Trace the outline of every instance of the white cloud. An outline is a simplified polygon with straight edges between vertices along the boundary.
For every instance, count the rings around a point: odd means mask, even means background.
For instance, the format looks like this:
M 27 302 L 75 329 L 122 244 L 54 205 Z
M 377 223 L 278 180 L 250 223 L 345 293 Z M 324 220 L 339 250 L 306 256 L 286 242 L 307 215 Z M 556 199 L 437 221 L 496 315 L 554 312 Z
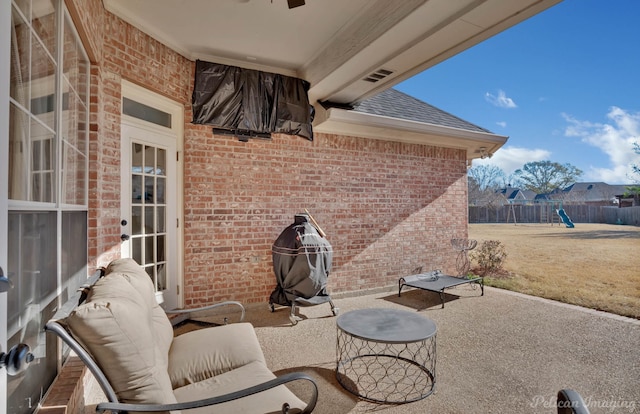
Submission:
M 497 124 L 497 125 L 503 128 L 506 128 L 507 124 L 505 121 L 500 121 L 495 123 Z
M 524 164 L 530 162 L 547 160 L 550 159 L 551 153 L 550 151 L 542 149 L 532 149 L 516 147 L 501 147 L 491 158 L 483 159 L 477 159 L 473 161 L 473 165 L 494 165 L 502 169 L 508 177 L 510 175 L 517 169 L 522 168 Z
M 497 96 L 492 94 L 488 92 L 485 95 L 485 99 L 490 103 L 498 107 L 505 108 L 518 108 L 514 101 L 510 98 L 506 96 L 505 91 L 499 90 Z
M 632 171 L 632 165 L 640 165 L 640 154 L 634 153 L 633 143 L 640 143 L 640 113 L 631 113 L 617 107 L 612 107 L 606 116 L 611 123 L 595 123 L 578 120 L 566 114 L 562 115 L 569 124 L 565 130 L 565 136 L 572 137 L 579 137 L 584 142 L 599 149 L 607 155 L 611 164 L 611 168 L 602 168 L 592 167 L 585 172 L 584 181 L 602 181 L 612 184 L 623 184 L 633 182 Z

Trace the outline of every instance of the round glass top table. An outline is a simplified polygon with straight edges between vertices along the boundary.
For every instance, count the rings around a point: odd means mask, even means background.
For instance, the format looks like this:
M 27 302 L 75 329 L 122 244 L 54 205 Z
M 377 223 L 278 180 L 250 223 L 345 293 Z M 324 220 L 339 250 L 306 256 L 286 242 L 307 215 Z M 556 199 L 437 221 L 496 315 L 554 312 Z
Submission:
M 337 317 L 336 374 L 337 380 L 346 390 L 366 400 L 385 403 L 407 403 L 425 398 L 435 390 L 436 340 L 437 327 L 433 321 L 416 313 L 396 309 L 372 308 L 351 311 Z

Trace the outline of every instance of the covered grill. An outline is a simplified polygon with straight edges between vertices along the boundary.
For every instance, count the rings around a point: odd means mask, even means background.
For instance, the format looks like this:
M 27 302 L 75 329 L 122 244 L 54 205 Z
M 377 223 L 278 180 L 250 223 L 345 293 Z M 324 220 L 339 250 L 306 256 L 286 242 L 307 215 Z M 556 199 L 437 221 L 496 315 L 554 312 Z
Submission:
M 296 214 L 294 222 L 283 230 L 272 246 L 272 253 L 274 272 L 276 277 L 277 285 L 270 296 L 269 304 L 271 311 L 275 311 L 275 304 L 291 307 L 290 320 L 294 325 L 301 319 L 294 314 L 296 305 L 309 306 L 330 302 L 333 315 L 337 315 L 338 310 L 334 305 L 326 289 L 329 273 L 331 269 L 333 252 L 329 242 L 310 221 L 311 217 L 307 214 Z

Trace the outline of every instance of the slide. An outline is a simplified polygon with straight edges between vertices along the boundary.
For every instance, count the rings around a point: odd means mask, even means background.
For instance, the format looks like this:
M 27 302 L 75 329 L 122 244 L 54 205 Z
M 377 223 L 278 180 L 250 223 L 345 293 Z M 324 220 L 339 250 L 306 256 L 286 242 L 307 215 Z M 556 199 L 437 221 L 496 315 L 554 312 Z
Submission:
M 557 209 L 557 213 L 560 217 L 567 228 L 574 228 L 574 224 L 566 213 L 564 209 Z

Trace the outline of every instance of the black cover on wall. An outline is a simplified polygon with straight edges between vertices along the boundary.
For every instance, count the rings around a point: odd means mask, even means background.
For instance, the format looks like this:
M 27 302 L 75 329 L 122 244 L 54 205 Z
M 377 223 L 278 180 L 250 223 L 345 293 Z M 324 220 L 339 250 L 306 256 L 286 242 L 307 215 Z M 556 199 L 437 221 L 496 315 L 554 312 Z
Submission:
M 235 131 L 249 131 L 257 133 L 281 133 L 300 136 L 313 141 L 312 123 L 313 117 L 313 109 L 308 100 L 309 82 L 288 76 L 197 60 L 192 103 L 194 124 L 204 124 Z

